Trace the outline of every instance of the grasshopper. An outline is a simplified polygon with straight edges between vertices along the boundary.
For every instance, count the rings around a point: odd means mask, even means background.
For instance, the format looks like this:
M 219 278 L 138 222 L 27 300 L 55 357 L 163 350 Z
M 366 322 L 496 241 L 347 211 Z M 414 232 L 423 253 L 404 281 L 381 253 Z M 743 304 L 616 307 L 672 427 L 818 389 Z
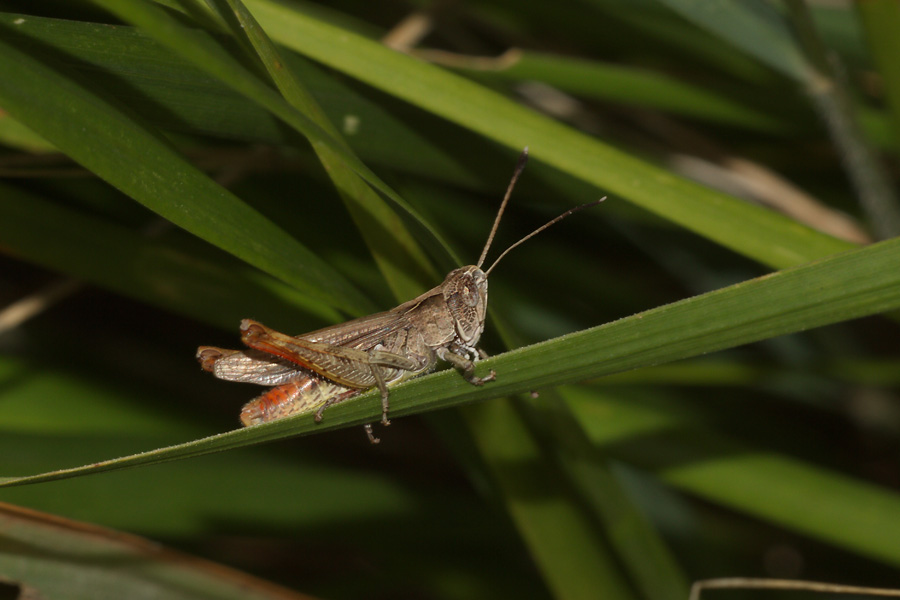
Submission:
M 521 155 L 477 264 L 459 268 L 449 273 L 442 284 L 419 296 L 388 311 L 367 316 L 298 336 L 285 335 L 251 319 L 244 319 L 240 325 L 241 339 L 248 349 L 230 350 L 207 346 L 198 347 L 197 356 L 203 369 L 224 380 L 253 383 L 273 387 L 243 406 L 240 419 L 246 427 L 315 409 L 315 422 L 321 421 L 326 408 L 375 387 L 382 393 L 382 425 L 389 425 L 389 388 L 398 383 L 432 371 L 439 359 L 454 366 L 469 383 L 480 386 L 496 377 L 494 370 L 482 378 L 475 374 L 475 362 L 488 356 L 477 345 L 484 328 L 487 302 L 487 281 L 490 273 L 508 252 L 572 213 L 599 203 L 604 199 L 570 209 L 507 248 L 486 271 L 481 269 L 515 184 L 527 161 L 527 147 Z M 380 442 L 372 433 L 371 424 L 366 424 L 366 432 L 372 444 Z

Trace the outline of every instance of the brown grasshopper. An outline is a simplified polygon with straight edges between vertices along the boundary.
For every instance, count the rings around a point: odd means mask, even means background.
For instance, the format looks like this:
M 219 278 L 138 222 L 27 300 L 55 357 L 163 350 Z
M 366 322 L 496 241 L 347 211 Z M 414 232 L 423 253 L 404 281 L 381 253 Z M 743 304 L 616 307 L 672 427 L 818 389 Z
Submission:
M 231 350 L 205 346 L 198 348 L 197 357 L 203 368 L 221 379 L 265 385 L 273 388 L 243 406 L 241 424 L 248 426 L 314 410 L 316 423 L 321 421 L 325 409 L 374 387 L 380 389 L 382 400 L 382 425 L 389 425 L 389 386 L 434 370 L 438 358 L 453 365 L 470 384 L 481 385 L 495 378 L 494 370 L 484 377 L 476 376 L 474 363 L 488 355 L 476 346 L 484 328 L 487 300 L 487 280 L 490 273 L 508 252 L 570 214 L 598 203 L 604 199 L 568 210 L 507 248 L 485 272 L 481 269 L 514 186 L 527 161 L 527 147 L 519 159 L 482 253 L 477 264 L 459 268 L 449 273 L 442 284 L 423 294 L 388 311 L 360 318 L 295 337 L 280 333 L 250 319 L 243 319 L 240 328 L 242 341 L 249 349 Z M 371 443 L 378 443 L 372 432 L 371 424 L 366 424 L 366 431 Z

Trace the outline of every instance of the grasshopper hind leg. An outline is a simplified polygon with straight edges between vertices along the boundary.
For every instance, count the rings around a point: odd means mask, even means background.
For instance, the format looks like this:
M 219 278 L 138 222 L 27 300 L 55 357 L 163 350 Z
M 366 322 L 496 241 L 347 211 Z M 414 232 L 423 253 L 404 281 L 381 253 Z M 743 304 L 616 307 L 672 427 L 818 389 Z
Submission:
M 381 394 L 383 415 L 382 415 L 381 424 L 385 426 L 390 425 L 390 420 L 388 419 L 389 405 L 389 391 L 380 367 L 372 364 L 371 371 Z
M 321 404 L 315 412 L 314 417 L 315 422 L 320 422 L 323 420 L 324 412 L 327 408 L 342 401 L 348 397 L 359 393 L 360 392 L 354 389 L 352 394 L 348 393 L 343 396 L 334 397 Z M 370 443 L 375 444 L 379 444 L 381 440 L 374 435 L 373 428 L 371 423 L 365 423 L 364 428 L 365 432 Z

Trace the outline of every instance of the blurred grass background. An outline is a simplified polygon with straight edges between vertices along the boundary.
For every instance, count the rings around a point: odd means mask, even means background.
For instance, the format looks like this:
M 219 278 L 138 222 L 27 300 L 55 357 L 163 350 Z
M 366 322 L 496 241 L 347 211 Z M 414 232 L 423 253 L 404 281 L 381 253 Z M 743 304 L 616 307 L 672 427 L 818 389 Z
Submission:
M 519 151 L 528 144 L 532 156 L 502 225 L 492 255 L 562 210 L 607 194 L 610 200 L 557 226 L 511 254 L 491 276 L 491 311 L 483 344 L 490 354 L 594 327 L 690 297 L 683 306 L 582 336 L 557 339 L 524 357 L 501 357 L 497 385 L 571 384 L 436 412 L 422 411 L 476 398 L 452 373 L 423 380 L 391 395 L 400 416 L 373 448 L 357 426 L 315 435 L 309 419 L 236 435 L 231 451 L 156 466 L 0 490 L 0 500 L 135 533 L 311 594 L 331 598 L 684 598 L 691 580 L 730 575 L 817 579 L 862 585 L 895 586 L 900 565 L 898 283 L 896 174 L 900 8 L 894 0 L 853 3 L 565 0 L 560 2 L 360 2 L 99 0 L 91 3 L 5 1 L 0 17 L 0 304 L 0 477 L 24 476 L 179 444 L 235 428 L 238 410 L 260 389 L 213 380 L 192 359 L 198 344 L 236 347 L 241 317 L 296 334 L 396 304 L 440 282 L 442 272 L 476 260 Z M 328 428 L 371 420 L 379 411 L 375 397 L 327 412 Z M 732 289 L 727 311 L 705 294 L 793 266 L 799 270 L 777 293 L 758 280 Z M 0 539 L 0 575 L 11 577 L 26 552 Z M 612 349 L 644 343 L 620 368 L 601 346 L 605 330 Z M 852 270 L 821 258 L 850 251 Z

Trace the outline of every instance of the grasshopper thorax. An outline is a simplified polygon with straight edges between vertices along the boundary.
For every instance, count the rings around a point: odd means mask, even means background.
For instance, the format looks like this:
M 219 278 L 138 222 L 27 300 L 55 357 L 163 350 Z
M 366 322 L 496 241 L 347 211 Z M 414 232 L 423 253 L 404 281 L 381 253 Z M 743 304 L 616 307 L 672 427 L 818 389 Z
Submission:
M 479 266 L 470 265 L 454 270 L 448 274 L 441 288 L 458 336 L 459 343 L 468 348 L 474 348 L 479 340 L 484 328 L 488 291 L 487 276 Z

